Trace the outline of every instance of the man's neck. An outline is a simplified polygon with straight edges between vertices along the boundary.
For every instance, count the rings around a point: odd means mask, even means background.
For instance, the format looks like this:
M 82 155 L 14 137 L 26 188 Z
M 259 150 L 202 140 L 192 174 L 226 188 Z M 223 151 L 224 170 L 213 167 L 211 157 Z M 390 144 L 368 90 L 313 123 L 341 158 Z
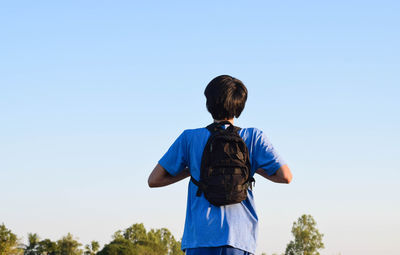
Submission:
M 214 118 L 214 122 L 216 122 L 229 121 L 233 126 L 234 124 L 234 119 L 232 118 L 233 119 L 219 120 L 215 120 Z

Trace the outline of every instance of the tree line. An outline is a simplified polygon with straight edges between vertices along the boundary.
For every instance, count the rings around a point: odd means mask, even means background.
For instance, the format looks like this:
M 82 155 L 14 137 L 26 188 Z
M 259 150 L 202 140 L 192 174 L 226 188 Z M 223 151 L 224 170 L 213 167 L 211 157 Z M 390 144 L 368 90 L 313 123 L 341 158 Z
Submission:
M 134 224 L 126 229 L 116 231 L 112 236 L 112 241 L 106 245 L 101 249 L 100 245 L 97 241 L 93 241 L 84 246 L 70 233 L 55 241 L 48 239 L 42 239 L 35 233 L 28 233 L 28 244 L 21 243 L 19 238 L 3 224 L 0 225 L 0 254 L 3 255 L 185 255 L 181 250 L 181 242 L 176 239 L 167 228 L 146 230 L 143 224 Z M 316 223 L 311 215 L 302 215 L 297 221 L 293 223 L 292 232 L 294 239 L 287 244 L 284 255 L 319 255 L 319 250 L 325 247 L 322 241 L 323 236 L 316 227 Z M 261 254 L 266 255 L 266 253 Z
M 22 244 L 17 236 L 11 230 L 7 229 L 3 222 L 0 226 L 0 254 L 3 255 L 181 255 L 185 254 L 180 250 L 181 242 L 176 240 L 169 230 L 165 228 L 146 230 L 143 224 L 134 224 L 126 229 L 115 232 L 110 243 L 106 244 L 101 250 L 98 242 L 94 241 L 84 246 L 75 238 L 69 233 L 58 240 L 54 241 L 47 239 L 41 239 L 36 233 L 28 233 L 28 244 Z

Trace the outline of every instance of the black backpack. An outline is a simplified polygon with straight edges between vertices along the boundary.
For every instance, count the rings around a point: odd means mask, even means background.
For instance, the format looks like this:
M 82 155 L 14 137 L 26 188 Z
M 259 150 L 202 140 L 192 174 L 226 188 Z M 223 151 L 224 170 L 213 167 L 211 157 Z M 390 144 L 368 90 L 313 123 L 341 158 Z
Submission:
M 248 148 L 243 140 L 238 133 L 240 128 L 232 125 L 229 121 L 225 121 L 212 124 L 206 127 L 211 133 L 203 152 L 200 172 L 200 180 L 198 181 L 191 177 L 191 181 L 198 186 L 197 196 L 200 196 L 203 192 L 206 199 L 213 205 L 218 206 L 239 203 L 247 198 L 247 189 L 252 187 L 254 180 L 250 172 L 250 164 Z M 230 124 L 228 128 L 224 129 L 221 127 L 226 124 Z

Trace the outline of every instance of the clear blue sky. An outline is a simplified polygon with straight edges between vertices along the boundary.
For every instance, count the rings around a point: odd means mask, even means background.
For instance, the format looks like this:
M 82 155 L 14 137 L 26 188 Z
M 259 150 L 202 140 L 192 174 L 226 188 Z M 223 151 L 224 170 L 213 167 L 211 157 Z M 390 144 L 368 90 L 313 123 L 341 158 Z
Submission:
M 183 130 L 207 125 L 211 119 L 205 108 L 204 88 L 211 79 L 220 74 L 230 74 L 242 80 L 249 88 L 249 100 L 243 113 L 236 123 L 240 126 L 255 126 L 265 131 L 272 142 L 293 171 L 294 179 L 291 185 L 278 185 L 257 177 L 255 193 L 260 222 L 258 253 L 283 252 L 291 237 L 291 224 L 303 213 L 314 215 L 321 232 L 325 234 L 323 255 L 398 254 L 400 216 L 400 159 L 400 102 L 400 62 L 400 4 L 395 1 L 170 1 L 1 1 L 0 6 L 0 221 L 24 239 L 28 232 L 36 232 L 43 238 L 57 239 L 69 232 L 80 238 L 82 244 L 96 239 L 103 244 L 109 242 L 114 231 L 125 228 L 134 223 L 143 222 L 147 228 L 167 227 L 179 238 L 182 233 L 185 213 L 187 181 L 161 189 L 148 189 L 147 176 L 168 147 Z

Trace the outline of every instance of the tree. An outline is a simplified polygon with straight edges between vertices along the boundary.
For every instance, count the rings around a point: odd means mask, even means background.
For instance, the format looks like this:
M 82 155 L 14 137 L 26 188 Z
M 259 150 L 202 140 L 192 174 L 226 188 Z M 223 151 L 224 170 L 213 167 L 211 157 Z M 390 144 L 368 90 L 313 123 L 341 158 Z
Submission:
M 126 239 L 122 238 L 118 238 L 106 245 L 104 247 L 101 251 L 96 254 L 98 255 L 139 255 L 135 246 L 132 242 Z
M 55 255 L 59 254 L 58 251 L 57 243 L 52 241 L 49 239 L 45 239 L 41 241 L 40 241 L 37 248 L 38 253 L 42 255 Z
M 180 242 L 177 242 L 174 237 L 169 230 L 165 228 L 160 228 L 162 229 L 154 229 L 150 230 L 147 234 L 148 238 L 148 241 L 147 246 L 152 247 L 154 251 L 157 251 L 159 255 L 160 254 L 174 255 L 177 254 L 183 254 L 180 248 Z
M 81 245 L 69 232 L 68 234 L 55 242 L 54 242 L 49 239 L 45 239 L 39 242 L 39 237 L 35 234 L 29 234 L 28 238 L 29 244 L 25 250 L 25 255 L 83 255 L 83 250 L 79 248 Z M 86 245 L 85 255 L 95 255 L 99 248 L 98 242 L 92 241 L 90 245 Z
M 69 232 L 68 234 L 57 241 L 57 253 L 55 254 L 66 255 L 82 255 L 83 251 L 78 247 L 82 245 L 76 240 L 73 237 Z
M 139 224 L 134 224 L 130 227 L 126 229 L 123 233 L 123 237 L 128 240 L 129 240 L 134 244 L 143 244 L 147 243 L 147 235 L 146 230 L 143 224 L 141 223 Z M 116 234 L 115 232 L 115 236 L 117 236 L 118 230 Z
M 121 255 L 130 255 L 134 254 L 143 255 L 181 255 L 185 254 L 181 250 L 181 242 L 177 241 L 168 229 L 164 228 L 158 229 L 152 229 L 147 232 L 143 224 L 134 224 L 123 231 L 119 230 L 113 236 L 114 240 L 109 244 L 108 244 L 97 254 L 102 255 L 112 255 L 116 254 Z
M 17 236 L 10 231 L 12 230 L 7 229 L 3 222 L 0 226 L 0 254 L 3 255 L 18 255 L 23 254 L 23 249 L 20 248 Z
M 85 250 L 84 255 L 95 255 L 99 249 L 100 247 L 99 243 L 96 241 L 92 241 L 90 245 L 89 244 L 85 246 Z
M 36 234 L 28 233 L 28 245 L 25 246 L 24 255 L 38 255 L 40 254 L 38 250 L 40 240 L 39 236 L 35 233 Z
M 290 241 L 286 248 L 285 255 L 319 255 L 318 250 L 324 248 L 324 245 L 322 241 L 323 234 L 319 233 L 318 229 L 316 227 L 316 223 L 311 215 L 302 215 L 297 221 L 293 223 L 292 232 L 294 237 L 294 241 Z

